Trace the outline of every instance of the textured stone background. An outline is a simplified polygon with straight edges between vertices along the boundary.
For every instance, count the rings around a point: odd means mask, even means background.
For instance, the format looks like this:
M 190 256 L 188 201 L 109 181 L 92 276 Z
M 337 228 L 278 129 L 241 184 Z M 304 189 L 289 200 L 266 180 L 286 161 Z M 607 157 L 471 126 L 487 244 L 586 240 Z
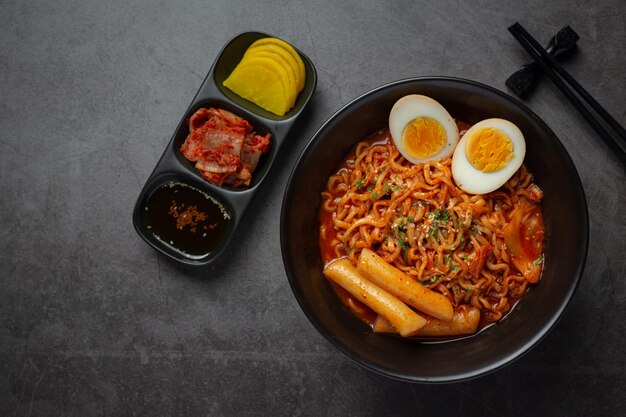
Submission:
M 428 75 L 448 75 L 472 79 L 505 90 L 505 77 L 528 58 L 505 28 L 519 20 L 544 43 L 559 28 L 569 23 L 581 37 L 579 54 L 565 66 L 622 124 L 626 124 L 625 4 L 620 0 L 498 1 L 256 1 L 229 0 L 172 2 L 155 0 L 121 1 L 0 1 L 0 416 L 22 416 L 395 415 L 446 416 L 555 415 L 618 415 L 626 409 L 626 259 L 626 170 L 551 84 L 544 82 L 527 104 L 546 121 L 567 148 L 582 178 L 590 210 L 590 246 L 584 277 L 562 321 L 533 351 L 499 372 L 468 382 L 434 386 L 405 384 L 366 371 L 340 353 L 315 331 L 297 305 L 284 274 L 279 244 L 279 220 L 282 195 L 293 163 L 312 134 L 336 109 L 367 90 L 401 78 Z M 224 258 L 204 270 L 182 267 L 157 254 L 138 237 L 131 224 L 134 201 L 220 49 L 234 35 L 252 29 L 275 34 L 293 43 L 314 60 L 320 81 L 307 116 L 284 148 Z

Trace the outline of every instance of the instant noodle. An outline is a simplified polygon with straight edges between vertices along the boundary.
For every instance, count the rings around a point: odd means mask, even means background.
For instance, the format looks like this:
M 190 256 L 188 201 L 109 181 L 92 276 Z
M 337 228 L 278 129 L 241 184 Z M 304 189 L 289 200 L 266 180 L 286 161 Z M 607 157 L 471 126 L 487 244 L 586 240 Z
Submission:
M 406 160 L 394 145 L 388 130 L 383 130 L 358 144 L 328 180 L 320 213 L 320 247 L 323 260 L 326 265 L 344 257 L 356 266 L 363 251 L 371 250 L 414 282 L 448 299 L 454 308 L 454 321 L 471 320 L 476 323 L 473 332 L 503 318 L 526 292 L 530 284 L 539 281 L 543 263 L 543 219 L 540 207 L 542 192 L 524 165 L 500 188 L 488 194 L 478 195 L 466 193 L 455 184 L 451 171 L 452 158 L 446 158 L 415 165 Z M 389 332 L 377 313 L 356 297 L 332 282 L 333 288 L 348 308 L 377 331 Z M 427 333 L 423 335 L 450 336 L 465 332 L 450 326 L 450 330 Z M 440 328 L 445 322 L 426 314 L 425 318 L 432 323 L 429 327 Z M 461 133 L 469 128 L 466 124 L 457 122 Z

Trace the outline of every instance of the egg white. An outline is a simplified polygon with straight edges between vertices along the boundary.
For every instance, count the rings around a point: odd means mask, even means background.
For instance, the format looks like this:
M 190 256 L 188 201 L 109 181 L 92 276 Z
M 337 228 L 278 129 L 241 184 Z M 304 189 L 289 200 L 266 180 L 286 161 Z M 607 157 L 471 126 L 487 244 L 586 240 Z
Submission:
M 421 95 L 408 95 L 399 99 L 392 108 L 389 118 L 389 127 L 392 138 L 396 146 L 405 159 L 415 164 L 417 164 L 448 157 L 452 154 L 459 140 L 459 135 L 457 126 L 455 121 L 441 104 L 429 97 Z M 444 128 L 446 135 L 446 142 L 442 149 L 436 154 L 426 158 L 418 158 L 411 155 L 402 143 L 402 134 L 407 124 L 418 117 L 427 117 L 437 120 Z
M 463 136 L 459 142 L 454 152 L 451 169 L 454 180 L 457 186 L 468 193 L 475 194 L 485 194 L 494 191 L 507 182 L 520 167 L 523 162 L 526 150 L 525 140 L 522 132 L 516 125 L 504 119 L 493 118 L 481 121 L 472 126 Z M 513 156 L 501 169 L 491 172 L 483 172 L 475 168 L 467 158 L 465 149 L 468 139 L 478 130 L 487 127 L 492 127 L 500 130 L 510 139 L 513 145 Z

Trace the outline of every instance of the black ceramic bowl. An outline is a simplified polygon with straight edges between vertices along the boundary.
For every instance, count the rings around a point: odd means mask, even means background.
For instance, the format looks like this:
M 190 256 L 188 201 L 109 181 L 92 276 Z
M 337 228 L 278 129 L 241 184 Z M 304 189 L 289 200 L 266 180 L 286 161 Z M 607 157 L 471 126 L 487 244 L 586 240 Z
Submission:
M 476 377 L 495 370 L 513 361 L 538 343 L 556 324 L 574 293 L 583 270 L 588 244 L 588 214 L 583 189 L 577 172 L 568 154 L 559 140 L 544 122 L 526 106 L 500 91 L 472 81 L 450 78 L 415 78 L 388 84 L 365 94 L 343 107 L 320 128 L 303 151 L 291 175 L 283 201 L 281 220 L 281 245 L 284 264 L 291 287 L 303 311 L 319 332 L 341 351 L 368 369 L 397 379 L 431 383 L 457 381 Z M 544 272 L 540 283 L 526 294 L 509 315 L 498 323 L 471 337 L 440 343 L 426 343 L 376 334 L 347 310 L 338 298 L 322 274 L 323 267 L 318 244 L 318 214 L 321 200 L 320 195 L 328 178 L 358 141 L 387 126 L 389 112 L 395 101 L 405 95 L 414 93 L 427 95 L 440 102 L 452 116 L 471 124 L 483 119 L 493 117 L 506 118 L 520 127 L 528 143 L 525 161 L 544 193 L 543 207 L 546 231 Z

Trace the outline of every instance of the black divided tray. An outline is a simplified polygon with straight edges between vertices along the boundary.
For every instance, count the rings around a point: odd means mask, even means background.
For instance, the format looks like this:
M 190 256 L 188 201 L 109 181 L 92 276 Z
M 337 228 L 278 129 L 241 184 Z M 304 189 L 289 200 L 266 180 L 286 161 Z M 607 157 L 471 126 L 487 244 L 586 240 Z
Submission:
M 223 83 L 240 61 L 247 48 L 256 40 L 272 36 L 261 32 L 246 32 L 236 36 L 227 43 L 219 54 L 193 100 L 181 120 L 164 152 L 138 197 L 133 212 L 133 224 L 138 234 L 150 245 L 162 253 L 182 263 L 194 265 L 205 265 L 211 263 L 223 253 L 250 203 L 273 164 L 277 154 L 299 116 L 307 105 L 314 92 L 317 82 L 317 75 L 313 64 L 308 57 L 296 48 L 301 57 L 306 69 L 306 79 L 304 88 L 300 93 L 293 108 L 283 116 L 277 116 L 240 97 L 225 87 Z M 215 107 L 227 110 L 247 120 L 259 135 L 271 133 L 271 149 L 263 155 L 253 173 L 250 186 L 242 187 L 217 186 L 206 181 L 192 163 L 185 158 L 180 149 L 189 132 L 187 123 L 190 116 L 201 107 Z M 230 217 L 219 243 L 207 253 L 200 255 L 191 255 L 182 251 L 157 236 L 146 223 L 146 206 L 156 191 L 169 182 L 175 182 L 190 186 L 201 192 L 221 205 Z

